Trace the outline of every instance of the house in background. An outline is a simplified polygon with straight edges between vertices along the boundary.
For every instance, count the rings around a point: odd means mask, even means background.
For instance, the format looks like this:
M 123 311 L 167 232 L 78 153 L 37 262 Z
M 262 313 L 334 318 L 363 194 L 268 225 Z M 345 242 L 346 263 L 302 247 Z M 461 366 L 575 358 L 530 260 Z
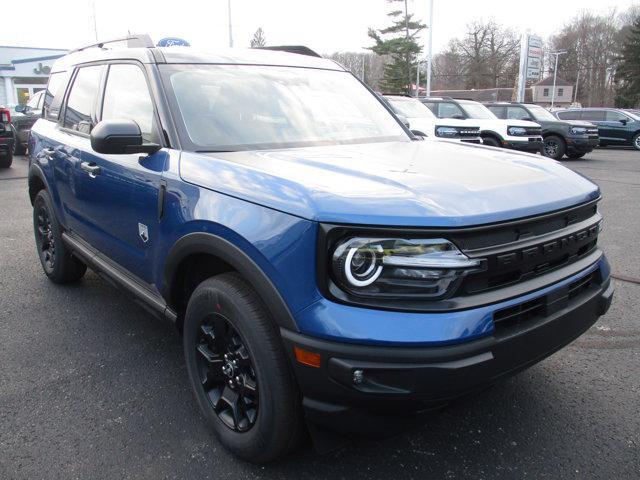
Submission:
M 440 90 L 432 91 L 431 95 L 435 97 L 443 97 L 447 96 L 458 99 L 466 99 L 481 102 L 512 101 L 513 88 L 490 88 L 488 89 L 453 90 Z M 530 102 L 532 101 L 530 89 L 525 89 L 525 102 Z
M 55 60 L 66 54 L 67 50 L 61 49 L 6 46 L 0 46 L 0 104 L 11 107 L 17 104 L 25 104 L 35 92 L 45 89 L 51 68 Z
M 550 107 L 552 102 L 554 78 L 550 76 L 532 85 L 532 98 L 533 102 L 544 107 Z M 554 107 L 569 107 L 573 101 L 573 94 L 574 86 L 567 81 L 557 76 L 555 83 L 555 88 Z

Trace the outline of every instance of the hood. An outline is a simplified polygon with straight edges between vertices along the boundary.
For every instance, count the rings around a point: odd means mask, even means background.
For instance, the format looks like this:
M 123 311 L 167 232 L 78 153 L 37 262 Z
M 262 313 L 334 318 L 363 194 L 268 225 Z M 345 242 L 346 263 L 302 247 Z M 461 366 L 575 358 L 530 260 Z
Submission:
M 474 122 L 482 127 L 487 127 L 494 126 L 498 123 L 505 125 L 505 129 L 508 126 L 520 127 L 533 128 L 539 128 L 540 124 L 535 122 L 529 121 L 510 119 L 500 119 L 496 118 L 494 119 L 470 119 L 469 122 Z
M 598 187 L 583 177 L 555 162 L 544 157 L 468 144 L 446 142 L 410 141 L 258 151 L 214 153 L 208 154 L 184 152 L 180 160 L 180 175 L 187 182 L 304 218 L 324 222 L 389 226 L 414 226 L 449 227 L 477 225 L 540 214 L 575 205 L 599 197 Z

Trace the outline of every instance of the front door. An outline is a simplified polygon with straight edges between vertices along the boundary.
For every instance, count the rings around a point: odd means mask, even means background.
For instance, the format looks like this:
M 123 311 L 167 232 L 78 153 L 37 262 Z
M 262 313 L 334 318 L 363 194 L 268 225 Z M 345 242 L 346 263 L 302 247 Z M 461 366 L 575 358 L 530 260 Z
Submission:
M 602 124 L 601 128 L 605 132 L 608 139 L 613 143 L 617 143 L 621 144 L 627 142 L 629 137 L 627 123 L 632 121 L 629 117 L 622 113 L 614 110 L 607 110 L 605 114 L 605 120 Z
M 166 150 L 161 150 L 152 155 L 133 154 L 113 155 L 98 154 L 89 147 L 82 155 L 82 164 L 85 169 L 82 180 L 83 190 L 90 192 L 80 204 L 84 220 L 90 228 L 85 234 L 87 241 L 103 253 L 141 279 L 149 283 L 153 277 L 152 264 L 148 259 L 158 239 L 158 198 L 162 175 L 168 155 Z M 140 127 L 145 142 L 160 143 L 160 138 L 157 118 L 144 71 L 137 63 L 109 64 L 104 83 L 104 96 L 98 116 L 101 120 L 116 119 L 130 119 L 136 121 Z

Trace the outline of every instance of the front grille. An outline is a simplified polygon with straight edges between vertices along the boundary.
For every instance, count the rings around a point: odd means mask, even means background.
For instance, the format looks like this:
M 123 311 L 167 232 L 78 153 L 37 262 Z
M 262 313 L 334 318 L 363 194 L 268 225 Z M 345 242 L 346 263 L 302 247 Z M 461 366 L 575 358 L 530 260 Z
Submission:
M 542 135 L 542 131 L 541 127 L 525 127 L 526 135 L 529 136 L 540 136 Z
M 502 309 L 495 312 L 493 318 L 495 330 L 498 332 L 529 322 L 535 321 L 569 306 L 573 303 L 577 302 L 583 294 L 589 291 L 593 286 L 598 284 L 600 280 L 599 269 L 564 287 L 555 290 L 551 293 L 520 304 Z
M 459 137 L 466 138 L 473 137 L 477 137 L 481 134 L 479 129 L 464 127 L 460 127 L 458 128 L 457 129 L 457 133 Z
M 587 128 L 587 129 L 586 133 L 589 139 L 598 139 L 599 137 L 599 133 L 597 128 Z
M 571 264 L 588 255 L 596 249 L 601 219 L 595 203 L 563 212 L 510 225 L 490 227 L 452 239 L 468 257 L 483 259 L 483 269 L 469 274 L 463 279 L 456 294 L 463 296 L 473 295 L 520 283 Z

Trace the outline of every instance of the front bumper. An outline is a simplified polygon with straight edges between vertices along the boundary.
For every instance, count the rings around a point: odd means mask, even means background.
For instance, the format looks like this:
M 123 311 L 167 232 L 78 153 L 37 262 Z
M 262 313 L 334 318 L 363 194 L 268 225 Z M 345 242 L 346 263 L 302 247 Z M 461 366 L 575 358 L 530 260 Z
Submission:
M 427 347 L 397 347 L 339 343 L 282 330 L 282 336 L 304 398 L 303 404 L 309 421 L 322 427 L 348 434 L 367 435 L 389 432 L 391 425 L 399 426 L 407 415 L 439 407 L 456 398 L 481 390 L 501 378 L 515 373 L 543 359 L 580 336 L 610 307 L 613 293 L 607 266 L 602 264 L 597 268 L 590 268 L 535 297 L 540 308 L 534 311 L 530 307 L 534 299 L 509 307 L 510 322 L 503 322 L 497 310 L 493 316 L 494 327 L 491 334 L 457 344 Z M 293 350 L 296 346 L 321 355 L 321 367 L 317 368 L 297 363 Z M 354 382 L 355 371 L 362 371 L 362 383 Z
M 589 153 L 599 145 L 599 139 L 577 138 L 568 137 L 566 140 L 567 150 L 568 153 Z
M 502 144 L 504 148 L 508 148 L 522 151 L 533 152 L 540 152 L 543 146 L 543 140 L 541 136 L 539 137 L 530 137 L 520 140 L 503 140 Z

